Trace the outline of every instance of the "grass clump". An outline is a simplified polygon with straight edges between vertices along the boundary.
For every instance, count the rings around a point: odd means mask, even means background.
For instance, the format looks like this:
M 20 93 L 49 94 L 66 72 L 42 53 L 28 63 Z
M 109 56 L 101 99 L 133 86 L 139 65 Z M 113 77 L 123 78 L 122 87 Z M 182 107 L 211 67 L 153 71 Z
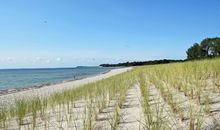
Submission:
M 6 108 L 4 107 L 0 107 L 0 128 L 5 128 L 6 126 L 7 114 L 8 112 Z
M 28 101 L 24 100 L 17 100 L 15 103 L 15 107 L 14 110 L 15 108 L 15 113 L 17 117 L 17 121 L 19 126 L 23 125 L 23 123 L 24 125 L 23 120 L 28 110 Z

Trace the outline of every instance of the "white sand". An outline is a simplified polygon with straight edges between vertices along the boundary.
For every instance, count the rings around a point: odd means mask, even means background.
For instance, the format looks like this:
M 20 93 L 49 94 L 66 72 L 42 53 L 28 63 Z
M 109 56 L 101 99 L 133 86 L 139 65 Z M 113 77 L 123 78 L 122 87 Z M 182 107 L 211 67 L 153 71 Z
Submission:
M 142 96 L 141 98 L 141 93 L 140 89 L 138 85 L 133 85 L 135 86 L 128 90 L 128 94 L 127 95 L 124 103 L 123 104 L 123 108 L 121 110 L 122 116 L 121 114 L 121 119 L 119 125 L 119 129 L 122 130 L 142 130 L 146 129 L 144 127 L 145 119 L 143 111 L 141 104 Z
M 189 125 L 190 119 L 189 115 L 190 107 L 190 103 L 192 106 L 193 116 L 202 116 L 201 129 L 204 130 L 219 129 L 220 127 L 219 118 L 220 120 L 220 111 L 219 113 L 220 100 L 219 93 L 211 93 L 210 95 L 212 104 L 210 104 L 210 109 L 211 113 L 208 114 L 203 111 L 200 112 L 204 106 L 201 106 L 196 103 L 194 99 L 190 99 L 183 94 L 183 92 L 180 92 L 171 87 L 165 86 L 165 91 L 169 91 L 172 95 L 174 100 L 178 105 L 178 108 L 183 111 L 184 120 L 181 120 L 180 113 L 172 112 L 172 108 L 170 106 L 167 101 L 165 101 L 158 88 L 150 83 L 149 88 L 149 97 L 150 111 L 152 112 L 153 120 L 163 121 L 160 123 L 165 125 L 166 129 L 173 130 L 182 129 L 180 130 L 185 130 L 189 129 Z M 74 130 L 80 129 L 84 129 L 84 121 L 87 115 L 85 111 L 89 107 L 89 103 L 84 98 L 75 102 L 70 107 L 69 113 L 67 107 L 68 106 L 57 106 L 54 108 L 50 108 L 46 109 L 45 114 L 45 119 L 37 118 L 36 130 L 46 129 L 50 130 L 69 129 Z M 123 130 L 147 129 L 147 121 L 145 120 L 144 109 L 141 107 L 143 98 L 138 84 L 136 84 L 128 90 L 125 100 L 122 106 L 119 111 L 120 120 L 118 123 L 118 129 Z M 121 73 L 129 70 L 132 68 L 124 68 L 122 69 L 112 70 L 111 72 L 80 80 L 68 82 L 56 85 L 46 86 L 42 88 L 30 90 L 24 92 L 20 92 L 3 96 L 0 96 L 0 99 L 3 100 L 10 99 L 7 101 L 14 101 L 15 97 L 24 98 L 28 96 L 38 95 L 42 96 L 46 96 L 58 91 L 60 91 L 71 88 L 78 87 L 84 84 L 89 83 Z M 101 130 L 105 129 L 108 130 L 112 129 L 111 125 L 114 121 L 116 102 L 114 98 L 111 99 L 107 98 L 107 103 L 106 107 L 102 111 L 98 111 L 96 119 L 92 121 L 92 126 L 94 130 Z M 22 125 L 21 130 L 25 129 L 24 130 L 32 128 L 32 122 L 30 118 L 27 114 L 24 120 L 25 124 Z M 6 128 L 13 129 L 18 129 L 18 125 L 15 118 L 10 120 Z M 197 128 L 197 122 L 195 126 Z
M 108 72 L 108 73 L 96 75 L 96 76 L 86 78 L 79 80 L 71 81 L 63 83 L 52 85 L 45 86 L 40 88 L 34 88 L 29 90 L 21 91 L 13 93 L 0 96 L 0 104 L 7 104 L 7 105 L 15 102 L 15 100 L 20 99 L 27 99 L 31 98 L 35 96 L 39 96 L 41 97 L 48 96 L 56 92 L 59 92 L 68 89 L 75 88 L 81 86 L 85 84 L 91 83 L 96 81 L 110 77 L 130 70 L 133 68 L 121 68 L 119 69 L 114 69 Z

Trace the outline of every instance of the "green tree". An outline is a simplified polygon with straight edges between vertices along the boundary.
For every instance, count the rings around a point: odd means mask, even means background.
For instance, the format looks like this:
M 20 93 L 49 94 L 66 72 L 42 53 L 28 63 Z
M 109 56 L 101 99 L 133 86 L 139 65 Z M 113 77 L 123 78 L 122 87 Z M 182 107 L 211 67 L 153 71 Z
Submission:
M 209 58 L 220 56 L 220 37 L 216 37 L 214 38 L 207 38 L 203 40 L 202 41 L 200 44 L 196 43 L 192 46 L 186 51 L 187 55 L 187 59 L 192 60 L 194 59 Z
M 214 55 L 214 51 L 213 46 L 214 48 L 214 43 L 212 38 L 207 38 L 203 40 L 200 45 L 201 49 L 201 57 L 204 58 L 213 57 Z
M 199 44 L 197 43 L 196 43 L 192 46 L 186 51 L 187 55 L 187 59 L 192 60 L 196 59 L 200 59 L 201 57 L 201 48 Z
M 214 52 L 214 56 L 220 56 L 220 38 L 215 38 L 213 48 Z

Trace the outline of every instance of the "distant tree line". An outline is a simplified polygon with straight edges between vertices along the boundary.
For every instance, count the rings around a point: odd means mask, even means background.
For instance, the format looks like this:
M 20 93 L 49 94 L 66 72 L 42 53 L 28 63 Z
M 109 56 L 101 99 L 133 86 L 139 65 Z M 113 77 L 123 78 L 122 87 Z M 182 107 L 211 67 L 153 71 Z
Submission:
M 124 67 L 130 66 L 134 66 L 149 65 L 162 64 L 171 63 L 178 62 L 182 62 L 186 60 L 174 60 L 168 59 L 164 59 L 162 60 L 154 60 L 150 61 L 136 62 L 137 61 L 133 62 L 129 62 L 114 64 L 102 64 L 99 66 L 106 67 L 115 67 L 126 66 Z
M 186 51 L 187 55 L 187 59 L 190 60 L 195 60 L 200 59 L 211 58 L 220 56 L 220 37 L 217 37 L 213 38 L 207 38 L 203 40 L 202 40 L 200 44 L 196 43 L 194 44 Z
M 207 38 L 203 40 L 202 40 L 200 44 L 199 43 L 195 43 L 186 51 L 187 55 L 187 59 L 183 60 L 173 60 L 169 59 L 157 60 L 146 61 L 140 62 L 129 62 L 114 64 L 102 64 L 99 66 L 106 67 L 113 67 L 126 66 L 124 67 L 131 66 L 136 66 L 147 65 L 164 64 L 178 62 L 182 62 L 190 60 L 196 60 L 209 58 L 220 57 L 220 37 L 216 37 L 214 38 Z

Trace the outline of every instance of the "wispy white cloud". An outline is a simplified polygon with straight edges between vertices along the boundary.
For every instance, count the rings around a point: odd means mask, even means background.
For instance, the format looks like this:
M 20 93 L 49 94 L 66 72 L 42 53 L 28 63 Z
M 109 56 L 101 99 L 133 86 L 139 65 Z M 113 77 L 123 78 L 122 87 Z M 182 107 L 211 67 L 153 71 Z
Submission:
M 5 58 L 1 58 L 0 61 L 3 62 L 13 62 L 15 60 L 11 57 L 3 57 Z
M 43 59 L 40 57 L 36 57 L 35 60 L 38 61 Z
M 51 60 L 47 59 L 46 62 L 46 63 L 50 64 L 48 63 L 51 63 Z
M 62 61 L 62 58 L 58 57 L 56 59 L 57 63 L 58 62 Z

